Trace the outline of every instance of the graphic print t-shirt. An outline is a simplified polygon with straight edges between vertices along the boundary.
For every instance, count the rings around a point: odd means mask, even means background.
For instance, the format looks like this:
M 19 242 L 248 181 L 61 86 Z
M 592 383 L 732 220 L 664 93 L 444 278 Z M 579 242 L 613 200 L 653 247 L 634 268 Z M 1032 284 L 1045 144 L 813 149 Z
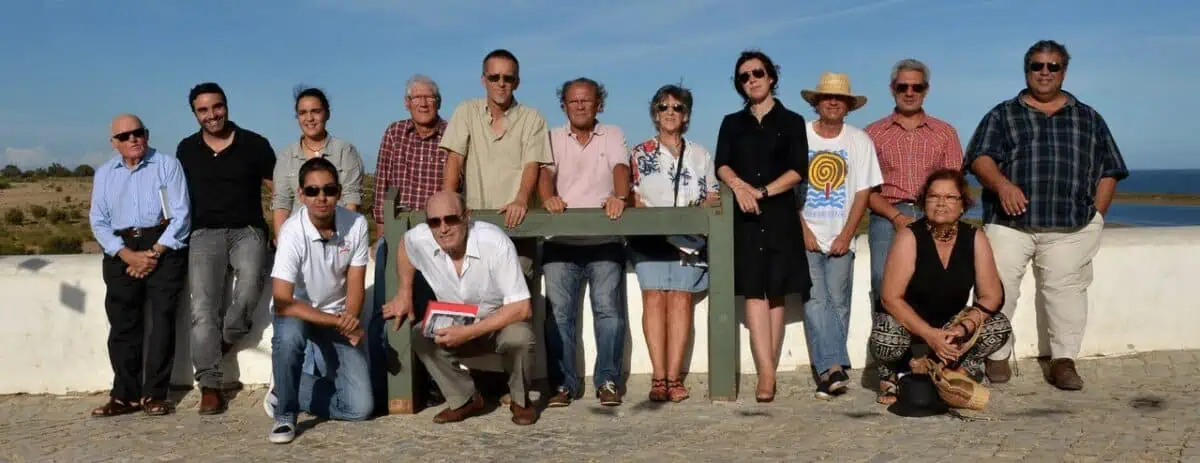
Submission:
M 815 120 L 805 123 L 809 148 L 809 162 L 808 181 L 804 184 L 805 200 L 803 216 L 809 228 L 813 233 L 823 253 L 828 253 L 832 243 L 845 224 L 849 213 L 853 209 L 855 193 L 881 185 L 882 176 L 873 142 L 865 132 L 848 124 L 844 124 L 841 132 L 836 138 L 823 138 L 812 129 Z M 850 251 L 855 251 L 854 240 L 850 240 Z

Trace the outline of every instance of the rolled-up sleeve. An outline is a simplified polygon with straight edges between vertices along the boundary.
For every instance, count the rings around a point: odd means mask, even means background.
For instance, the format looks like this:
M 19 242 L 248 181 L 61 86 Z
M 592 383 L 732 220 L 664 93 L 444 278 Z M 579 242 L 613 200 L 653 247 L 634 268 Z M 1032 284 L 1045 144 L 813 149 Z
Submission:
M 342 167 L 345 173 L 345 178 L 341 179 L 344 188 L 343 195 L 344 202 L 347 204 L 363 205 L 363 199 L 362 195 L 363 187 L 363 162 L 361 156 L 354 145 L 347 144 L 348 147 L 341 157 Z
M 1096 154 L 1100 161 L 1101 167 L 1100 178 L 1110 177 L 1119 181 L 1125 179 L 1129 174 L 1128 169 L 1112 134 L 1104 119 L 1098 113 L 1095 115 L 1096 121 Z
M 291 151 L 289 146 L 282 151 L 277 157 L 273 171 L 273 188 L 271 206 L 272 210 L 282 209 L 290 211 L 294 205 L 295 185 L 290 185 L 288 181 L 289 175 L 294 175 L 292 163 L 289 159 L 292 159 Z
M 113 169 L 108 163 L 103 163 L 96 171 L 93 181 L 93 186 L 89 216 L 90 227 L 94 237 L 101 247 L 104 253 L 110 256 L 115 256 L 124 245 L 122 240 L 115 235 L 111 223 L 111 207 L 106 198 L 105 192 L 108 187 L 107 183 Z
M 159 238 L 158 243 L 175 250 L 183 249 L 186 245 L 190 232 L 190 201 L 186 179 L 183 173 L 181 165 L 176 158 L 171 157 L 163 163 L 163 180 L 167 196 L 167 206 L 170 219 L 166 229 Z
M 731 116 L 727 115 L 723 119 L 719 128 L 717 143 L 714 158 L 714 170 L 719 169 L 724 166 L 728 166 L 732 168 L 731 164 L 733 155 L 732 150 L 732 136 L 730 132 L 732 128 Z
M 468 118 L 471 117 L 469 103 L 468 101 L 459 105 L 454 112 L 448 122 L 447 126 L 439 143 L 439 148 L 456 153 L 463 156 L 468 155 L 467 150 L 469 139 L 469 123 Z
M 971 138 L 965 151 L 964 164 L 969 169 L 973 162 L 983 156 L 991 157 L 995 162 L 1000 163 L 1007 160 L 1011 147 L 1005 132 L 1005 121 L 1001 106 L 997 106 L 984 116 Z
M 964 152 L 956 129 L 949 125 L 947 128 L 946 144 L 943 149 L 943 156 L 942 167 L 947 169 L 962 170 L 964 157 Z

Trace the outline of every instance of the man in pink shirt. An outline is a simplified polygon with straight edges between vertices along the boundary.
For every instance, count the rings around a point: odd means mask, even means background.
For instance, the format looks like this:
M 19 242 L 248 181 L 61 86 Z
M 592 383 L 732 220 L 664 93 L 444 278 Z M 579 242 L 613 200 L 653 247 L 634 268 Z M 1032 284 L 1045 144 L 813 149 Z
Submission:
M 580 395 L 581 381 L 575 367 L 576 350 L 575 321 L 580 311 L 582 288 L 585 283 L 590 284 L 590 299 L 594 320 L 597 350 L 594 374 L 596 392 L 601 405 L 616 406 L 622 404 L 616 383 L 621 377 L 622 353 L 627 320 L 624 308 L 624 246 L 620 236 L 583 237 L 548 237 L 543 246 L 543 270 L 550 309 L 547 314 L 545 332 L 549 379 L 556 392 L 547 402 L 548 407 L 564 407 Z M 559 214 L 568 208 L 588 209 L 601 208 L 612 220 L 620 217 L 627 202 L 631 181 L 626 140 L 618 127 L 597 122 L 597 114 L 603 110 L 606 92 L 601 84 L 589 78 L 578 78 L 564 83 L 557 93 L 569 124 L 549 131 L 554 164 L 543 168 L 538 187 L 539 196 L 547 210 Z

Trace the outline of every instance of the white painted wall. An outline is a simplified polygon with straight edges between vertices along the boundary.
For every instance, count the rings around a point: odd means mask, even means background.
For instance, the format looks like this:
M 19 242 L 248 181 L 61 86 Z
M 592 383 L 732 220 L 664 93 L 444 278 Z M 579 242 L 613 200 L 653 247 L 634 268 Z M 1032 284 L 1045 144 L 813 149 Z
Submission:
M 60 393 L 107 390 L 112 384 L 106 345 L 107 331 L 100 257 L 95 255 L 0 257 L 0 294 L 4 302 L 0 332 L 0 393 Z M 1200 277 L 1200 227 L 1113 229 L 1104 231 L 1090 294 L 1091 312 L 1083 349 L 1083 356 L 1120 354 L 1154 350 L 1200 348 L 1200 338 L 1194 334 L 1200 323 L 1200 301 L 1186 289 Z M 866 358 L 866 341 L 870 330 L 869 287 L 869 260 L 865 238 L 861 238 L 855 275 L 849 351 L 856 368 L 861 368 Z M 242 383 L 266 383 L 270 373 L 270 334 L 267 297 L 264 293 L 253 337 L 235 359 Z M 1029 357 L 1049 352 L 1039 342 L 1032 272 L 1027 272 L 1014 324 L 1018 356 Z M 635 374 L 649 373 L 650 366 L 642 335 L 640 293 L 633 272 L 628 277 L 629 310 L 628 371 Z M 781 369 L 790 370 L 808 366 L 800 306 L 790 303 Z M 690 372 L 707 372 L 707 300 L 696 304 L 694 347 L 690 360 Z M 192 382 L 187 338 L 186 300 L 180 310 L 174 382 L 181 385 Z M 590 308 L 583 308 L 580 364 L 589 375 L 594 354 Z M 740 328 L 740 363 L 742 372 L 754 373 L 747 330 Z M 372 285 L 373 268 L 368 269 L 368 286 Z

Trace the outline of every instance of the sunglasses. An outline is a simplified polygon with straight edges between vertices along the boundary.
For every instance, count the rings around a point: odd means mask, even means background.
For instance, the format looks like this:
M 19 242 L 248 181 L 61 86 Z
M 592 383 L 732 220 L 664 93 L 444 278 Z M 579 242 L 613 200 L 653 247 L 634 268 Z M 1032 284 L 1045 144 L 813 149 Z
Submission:
M 662 103 L 660 103 L 655 106 L 657 112 L 664 112 L 670 109 L 679 114 L 684 114 L 688 106 L 678 103 L 673 105 L 669 105 Z
M 441 217 L 426 217 L 426 224 L 432 229 L 440 228 L 443 223 L 447 226 L 452 227 L 462 224 L 462 217 L 458 215 L 449 215 Z
M 1059 63 L 1055 62 L 1051 63 L 1039 62 L 1031 62 L 1027 68 L 1032 72 L 1039 72 L 1046 68 L 1049 72 L 1053 73 L 1057 73 L 1063 69 L 1063 65 Z
M 340 185 L 334 184 L 328 184 L 323 186 L 309 185 L 302 188 L 304 196 L 309 197 L 316 197 L 323 192 L 328 197 L 332 197 L 340 194 L 341 189 Z
M 518 78 L 514 75 L 508 74 L 493 74 L 485 76 L 489 82 L 496 83 L 502 80 L 506 83 L 511 84 L 515 83 Z
M 895 84 L 894 88 L 897 93 L 906 93 L 911 88 L 914 93 L 922 93 L 926 91 L 928 87 L 927 84 L 920 83 L 916 84 L 900 83 L 902 84 Z
M 757 79 L 765 78 L 766 72 L 763 68 L 759 68 L 748 72 L 743 72 L 738 75 L 738 79 L 739 83 L 744 84 L 750 80 L 751 76 Z
M 146 138 L 148 131 L 145 127 L 140 128 L 124 132 L 113 135 L 112 139 L 113 138 L 119 141 L 123 142 L 127 141 L 131 138 Z

